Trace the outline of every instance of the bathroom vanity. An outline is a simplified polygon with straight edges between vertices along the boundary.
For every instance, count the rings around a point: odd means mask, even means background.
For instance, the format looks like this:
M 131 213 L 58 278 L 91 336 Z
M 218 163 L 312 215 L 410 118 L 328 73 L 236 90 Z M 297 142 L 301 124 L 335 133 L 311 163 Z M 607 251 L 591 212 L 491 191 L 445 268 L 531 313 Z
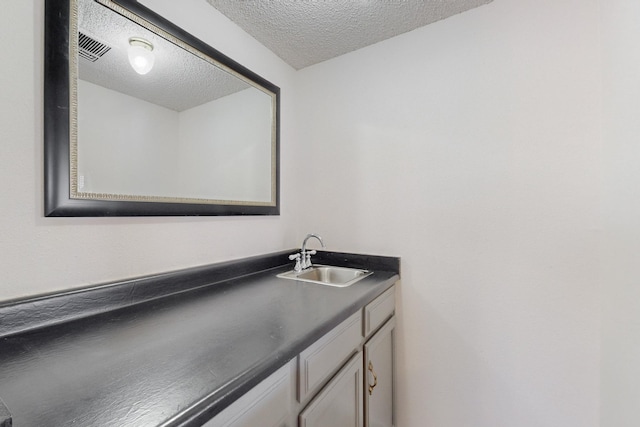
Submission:
M 294 267 L 287 258 L 294 250 L 162 274 L 8 303 L 0 306 L 0 396 L 15 426 L 213 426 L 346 426 L 393 425 L 393 413 L 395 317 L 395 284 L 399 279 L 399 258 L 325 252 L 317 253 L 314 263 L 370 270 L 374 273 L 347 287 L 340 288 L 276 277 Z

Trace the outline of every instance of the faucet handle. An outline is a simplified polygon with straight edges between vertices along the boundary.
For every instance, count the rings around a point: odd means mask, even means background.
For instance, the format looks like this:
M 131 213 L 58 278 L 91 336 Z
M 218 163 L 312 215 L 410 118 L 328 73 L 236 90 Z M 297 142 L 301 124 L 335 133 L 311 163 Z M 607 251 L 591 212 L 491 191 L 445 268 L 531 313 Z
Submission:
M 316 250 L 307 250 L 303 256 L 302 264 L 302 268 L 304 269 L 312 267 L 311 255 L 317 254 Z
M 297 254 L 293 254 L 289 255 L 289 260 L 294 260 L 297 262 L 296 263 L 294 267 L 294 271 L 298 273 L 298 272 L 302 271 L 303 268 L 301 262 L 301 254 L 299 253 L 295 253 Z

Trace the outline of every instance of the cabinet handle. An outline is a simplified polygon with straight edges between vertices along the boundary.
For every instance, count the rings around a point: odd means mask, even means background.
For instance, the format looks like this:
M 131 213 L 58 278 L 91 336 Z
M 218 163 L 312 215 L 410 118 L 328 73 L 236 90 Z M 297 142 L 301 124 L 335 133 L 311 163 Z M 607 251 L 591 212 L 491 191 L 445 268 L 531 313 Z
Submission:
M 372 395 L 373 391 L 373 390 L 377 385 L 377 377 L 374 370 L 372 362 L 370 361 L 368 366 L 368 370 L 370 371 L 373 376 L 374 381 L 373 385 L 369 384 L 369 394 Z

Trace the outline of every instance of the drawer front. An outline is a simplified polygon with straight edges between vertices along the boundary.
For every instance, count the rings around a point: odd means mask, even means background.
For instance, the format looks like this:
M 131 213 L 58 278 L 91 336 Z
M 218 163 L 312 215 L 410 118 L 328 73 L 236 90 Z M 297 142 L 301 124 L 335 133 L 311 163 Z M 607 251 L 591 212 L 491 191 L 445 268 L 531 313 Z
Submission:
M 395 308 L 395 285 L 364 307 L 364 336 L 366 337 L 376 330 L 388 319 L 394 314 Z
M 298 398 L 301 403 L 326 380 L 339 369 L 349 356 L 355 352 L 361 342 L 362 319 L 360 310 L 299 354 L 298 370 Z
M 292 366 L 295 362 L 295 359 L 267 378 L 237 400 L 212 419 L 205 423 L 203 427 L 253 427 L 257 426 L 272 427 L 288 426 L 292 398 L 292 382 L 291 378 Z

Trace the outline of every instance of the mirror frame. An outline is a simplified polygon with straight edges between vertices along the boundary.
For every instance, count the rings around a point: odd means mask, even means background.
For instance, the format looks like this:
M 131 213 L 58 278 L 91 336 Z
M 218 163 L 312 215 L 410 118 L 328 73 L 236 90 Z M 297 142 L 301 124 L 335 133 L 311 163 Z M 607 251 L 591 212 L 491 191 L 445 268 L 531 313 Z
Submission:
M 73 115 L 71 97 L 72 86 L 70 80 L 75 73 L 71 73 L 71 65 L 76 63 L 71 56 L 70 29 L 75 27 L 71 22 L 71 0 L 45 0 L 44 91 L 44 170 L 45 216 L 81 217 L 90 216 L 143 216 L 226 215 L 279 215 L 280 205 L 280 88 L 183 30 L 141 4 L 136 0 L 111 0 L 115 3 L 255 83 L 275 94 L 274 122 L 275 126 L 275 177 L 275 204 L 259 205 L 241 202 L 230 204 L 105 200 L 71 198 L 71 135 Z

